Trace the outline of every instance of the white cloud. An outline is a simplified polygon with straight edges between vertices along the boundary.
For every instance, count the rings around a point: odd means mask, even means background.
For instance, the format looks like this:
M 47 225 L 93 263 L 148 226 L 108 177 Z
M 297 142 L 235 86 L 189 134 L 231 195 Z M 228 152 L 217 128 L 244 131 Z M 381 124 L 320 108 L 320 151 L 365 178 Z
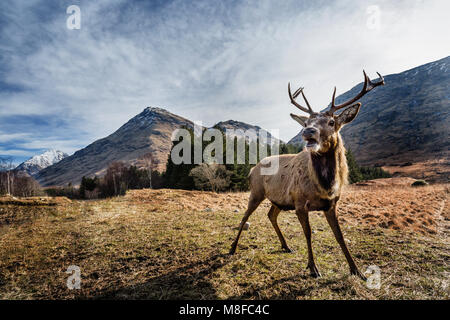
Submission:
M 25 150 L 31 149 L 32 150 L 43 150 L 50 149 L 63 150 L 67 153 L 70 154 L 74 152 L 83 147 L 77 140 L 73 139 L 66 140 L 56 139 L 43 139 L 37 138 L 39 139 L 33 139 L 30 141 L 16 144 L 17 148 Z
M 25 150 L 15 149 L 8 149 L 0 148 L 0 155 L 17 156 L 28 156 L 29 154 L 29 152 Z
M 29 134 L 23 133 L 15 133 L 13 134 L 0 134 L 0 143 L 8 142 L 13 141 L 19 139 L 30 138 Z
M 123 6 L 125 2 L 84 2 L 80 4 L 82 19 L 81 30 L 67 30 L 65 8 L 53 13 L 53 18 L 39 23 L 38 9 L 23 1 L 5 11 L 11 22 L 4 28 L 0 49 L 8 61 L 8 68 L 3 80 L 26 87 L 24 92 L 0 92 L 0 116 L 10 114 L 44 114 L 69 117 L 73 122 L 67 132 L 60 130 L 61 136 L 50 137 L 53 142 L 68 151 L 111 133 L 146 106 L 159 106 L 186 117 L 211 125 L 221 120 L 233 119 L 255 124 L 268 129 L 279 128 L 282 139 L 288 140 L 297 133 L 298 127 L 288 115 L 296 110 L 288 103 L 286 82 L 291 81 L 294 86 L 302 85 L 315 110 L 323 109 L 330 100 L 333 86 L 337 86 L 339 95 L 361 81 L 363 67 L 374 77 L 376 70 L 384 74 L 395 73 L 449 55 L 450 43 L 446 40 L 449 27 L 446 16 L 450 8 L 449 1 L 373 1 L 381 9 L 380 30 L 369 30 L 366 25 L 368 4 L 347 0 L 317 6 L 315 2 L 283 1 L 251 1 L 228 8 L 224 2 L 196 2 L 176 1 L 150 11 L 135 5 Z M 35 50 L 26 50 L 27 39 L 41 35 L 42 41 L 34 40 Z M 22 147 L 36 148 L 42 139 L 23 141 Z M 77 133 L 82 133 L 79 138 L 67 139 Z

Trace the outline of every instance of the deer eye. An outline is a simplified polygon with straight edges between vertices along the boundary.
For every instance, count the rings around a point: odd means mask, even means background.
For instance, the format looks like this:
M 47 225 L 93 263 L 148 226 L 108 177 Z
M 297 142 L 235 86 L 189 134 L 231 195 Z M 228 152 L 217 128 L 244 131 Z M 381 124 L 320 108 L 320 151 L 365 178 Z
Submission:
M 330 125 L 328 126 L 334 126 L 335 125 L 335 121 L 334 120 L 330 120 L 328 124 Z

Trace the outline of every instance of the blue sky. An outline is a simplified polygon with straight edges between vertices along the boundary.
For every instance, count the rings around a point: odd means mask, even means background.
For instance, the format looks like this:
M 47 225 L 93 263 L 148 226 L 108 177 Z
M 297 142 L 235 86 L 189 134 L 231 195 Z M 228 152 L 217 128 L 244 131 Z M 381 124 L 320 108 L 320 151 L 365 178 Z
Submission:
M 300 128 L 289 118 L 289 113 L 295 111 L 289 104 L 286 89 L 288 80 L 295 86 L 303 85 L 311 103 L 317 111 L 329 103 L 333 87 L 337 85 L 339 95 L 361 81 L 363 68 L 374 77 L 377 70 L 383 74 L 396 73 L 447 56 L 450 51 L 448 38 L 450 2 L 445 0 L 364 1 L 348 0 L 336 1 L 266 0 L 243 1 L 69 1 L 5 0 L 0 2 L 0 155 L 11 155 L 19 162 L 48 148 L 56 148 L 70 154 L 94 141 L 111 133 L 147 106 L 161 107 L 209 126 L 221 120 L 233 119 L 255 124 L 267 129 L 279 129 L 281 139 L 288 141 Z M 81 10 L 81 30 L 69 30 L 66 26 L 66 7 L 77 4 Z M 377 6 L 378 22 L 373 25 L 373 6 Z

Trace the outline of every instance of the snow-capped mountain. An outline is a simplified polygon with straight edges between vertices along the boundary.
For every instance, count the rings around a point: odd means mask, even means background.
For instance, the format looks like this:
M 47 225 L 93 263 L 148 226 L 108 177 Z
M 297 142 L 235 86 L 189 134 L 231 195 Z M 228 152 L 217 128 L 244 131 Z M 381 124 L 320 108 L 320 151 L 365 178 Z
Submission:
M 26 171 L 29 175 L 33 176 L 43 169 L 57 163 L 69 155 L 61 151 L 53 149 L 50 149 L 39 155 L 36 155 L 22 163 L 15 169 L 19 171 Z
M 142 112 L 131 119 L 110 135 L 94 142 L 58 163 L 39 172 L 35 177 L 42 186 L 59 185 L 65 185 L 70 182 L 75 185 L 79 184 L 82 176 L 103 175 L 110 164 L 115 161 L 120 161 L 129 164 L 135 164 L 144 154 L 152 153 L 155 168 L 162 172 L 165 168 L 172 144 L 171 137 L 174 130 L 184 127 L 193 128 L 193 123 L 189 120 L 158 107 L 147 107 Z

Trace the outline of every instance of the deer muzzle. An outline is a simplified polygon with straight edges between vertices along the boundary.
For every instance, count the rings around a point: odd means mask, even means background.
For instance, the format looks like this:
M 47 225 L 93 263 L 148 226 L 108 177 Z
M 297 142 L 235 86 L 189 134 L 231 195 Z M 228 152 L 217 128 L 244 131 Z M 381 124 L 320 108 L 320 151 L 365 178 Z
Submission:
M 310 151 L 317 151 L 319 148 L 319 132 L 316 128 L 312 127 L 306 127 L 302 132 L 302 137 L 306 143 L 306 148 Z

